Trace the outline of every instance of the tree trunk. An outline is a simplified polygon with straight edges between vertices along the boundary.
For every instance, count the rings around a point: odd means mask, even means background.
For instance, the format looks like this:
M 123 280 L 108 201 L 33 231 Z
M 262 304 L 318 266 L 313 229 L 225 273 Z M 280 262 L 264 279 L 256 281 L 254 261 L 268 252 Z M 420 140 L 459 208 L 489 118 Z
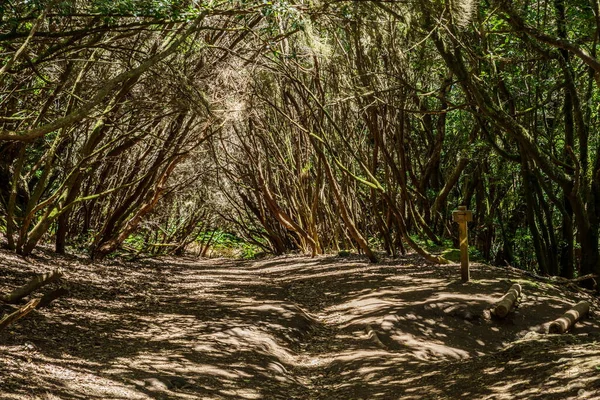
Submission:
M 336 180 L 332 172 L 331 167 L 327 159 L 320 146 L 315 139 L 311 138 L 311 142 L 322 162 L 325 172 L 325 174 L 330 183 L 330 187 L 334 195 L 341 217 L 349 231 L 352 237 L 363 251 L 370 261 L 374 263 L 378 262 L 378 258 L 372 251 L 369 246 L 367 241 L 359 231 L 350 216 Z
M 112 237 L 98 245 L 92 252 L 92 259 L 102 260 L 106 255 L 116 250 L 137 227 L 143 218 L 151 211 L 152 211 L 162 196 L 163 193 L 166 188 L 166 183 L 170 175 L 181 160 L 183 160 L 184 156 L 179 156 L 172 160 L 163 172 L 157 183 L 153 193 L 146 203 L 144 203 L 135 215 L 129 219 L 121 231 Z

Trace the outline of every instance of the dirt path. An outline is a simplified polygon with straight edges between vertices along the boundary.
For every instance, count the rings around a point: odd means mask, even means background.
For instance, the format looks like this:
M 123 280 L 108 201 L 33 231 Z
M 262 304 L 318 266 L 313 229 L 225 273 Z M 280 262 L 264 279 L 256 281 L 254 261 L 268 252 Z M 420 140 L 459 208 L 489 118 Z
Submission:
M 63 266 L 71 294 L 55 302 L 51 308 L 35 313 L 0 334 L 0 399 L 429 399 L 600 398 L 600 321 L 588 318 L 570 335 L 544 335 L 545 322 L 585 296 L 533 280 L 509 270 L 475 265 L 470 284 L 459 283 L 457 266 L 430 266 L 413 257 L 372 265 L 356 258 L 279 258 L 250 263 L 221 260 L 170 259 L 124 264 L 96 265 L 73 259 L 42 256 L 27 262 L 0 251 L 0 291 L 4 292 L 24 282 L 32 274 Z M 493 320 L 485 310 L 515 281 L 522 283 L 525 294 L 517 310 L 505 321 Z

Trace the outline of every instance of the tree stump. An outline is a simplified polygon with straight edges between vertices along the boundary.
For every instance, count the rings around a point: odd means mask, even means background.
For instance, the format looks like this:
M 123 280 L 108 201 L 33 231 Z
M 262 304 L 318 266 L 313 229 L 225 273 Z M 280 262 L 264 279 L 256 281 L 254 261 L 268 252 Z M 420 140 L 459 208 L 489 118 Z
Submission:
M 579 320 L 589 313 L 590 303 L 586 301 L 581 301 L 572 308 L 566 312 L 563 316 L 555 320 L 550 324 L 549 329 L 549 333 L 564 333 L 571 329 Z
M 521 293 L 521 286 L 518 284 L 513 284 L 510 288 L 497 304 L 494 310 L 495 315 L 499 317 L 499 318 L 503 318 L 510 312 Z

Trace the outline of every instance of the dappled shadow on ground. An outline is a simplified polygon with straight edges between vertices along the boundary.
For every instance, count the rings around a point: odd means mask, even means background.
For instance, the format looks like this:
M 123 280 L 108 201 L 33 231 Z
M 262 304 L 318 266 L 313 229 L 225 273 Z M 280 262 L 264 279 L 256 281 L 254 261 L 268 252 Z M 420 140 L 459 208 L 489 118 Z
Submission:
M 357 258 L 320 257 L 316 258 L 282 257 L 252 263 L 223 260 L 166 259 L 132 263 L 95 264 L 72 258 L 40 257 L 26 261 L 0 251 L 0 291 L 5 292 L 32 274 L 63 266 L 71 295 L 55 302 L 51 308 L 34 313 L 0 334 L 0 387 L 3 399 L 360 399 L 487 398 L 594 398 L 600 395 L 599 323 L 593 317 L 578 325 L 571 335 L 545 335 L 548 323 L 585 295 L 533 280 L 513 271 L 485 266 L 473 266 L 471 283 L 460 283 L 458 266 L 429 266 L 412 256 L 371 265 Z M 524 294 L 518 307 L 504 320 L 496 320 L 488 310 L 514 281 L 522 284 Z

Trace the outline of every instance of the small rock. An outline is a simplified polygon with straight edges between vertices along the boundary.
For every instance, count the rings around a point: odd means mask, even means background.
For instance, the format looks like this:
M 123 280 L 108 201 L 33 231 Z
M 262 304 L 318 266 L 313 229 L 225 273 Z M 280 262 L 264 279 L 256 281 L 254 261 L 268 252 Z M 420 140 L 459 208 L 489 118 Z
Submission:
M 481 318 L 486 321 L 490 321 L 492 318 L 492 312 L 491 310 L 486 308 L 481 313 Z
M 144 380 L 144 386 L 150 389 L 151 390 L 167 390 L 169 389 L 166 383 L 156 378 L 149 378 Z
M 534 340 L 540 338 L 541 334 L 535 331 L 530 331 L 524 335 L 523 339 L 530 340 Z

